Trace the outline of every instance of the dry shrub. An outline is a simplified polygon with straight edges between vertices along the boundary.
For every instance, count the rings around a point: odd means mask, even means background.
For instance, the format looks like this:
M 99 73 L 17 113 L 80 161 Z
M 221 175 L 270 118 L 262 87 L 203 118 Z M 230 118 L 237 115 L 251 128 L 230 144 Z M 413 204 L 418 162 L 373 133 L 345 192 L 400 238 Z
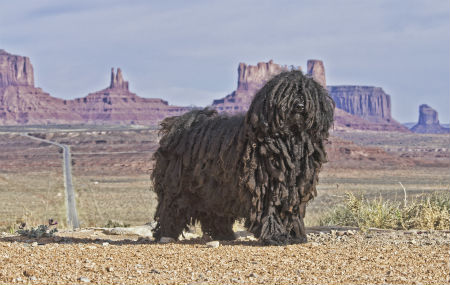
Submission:
M 441 230 L 448 230 L 450 227 L 450 197 L 447 195 L 437 195 L 433 195 L 422 198 L 418 201 L 412 203 L 406 207 L 406 219 L 404 219 L 405 224 L 402 228 L 430 229 Z
M 392 229 L 404 229 L 447 230 L 450 228 L 450 197 L 447 195 L 435 194 L 419 197 L 407 203 L 406 207 L 403 203 L 396 201 L 385 200 L 381 197 L 370 201 L 363 196 L 356 196 L 351 193 L 347 193 L 345 204 L 337 207 L 323 217 L 320 221 L 321 225 L 353 226 L 363 229 L 373 228 Z

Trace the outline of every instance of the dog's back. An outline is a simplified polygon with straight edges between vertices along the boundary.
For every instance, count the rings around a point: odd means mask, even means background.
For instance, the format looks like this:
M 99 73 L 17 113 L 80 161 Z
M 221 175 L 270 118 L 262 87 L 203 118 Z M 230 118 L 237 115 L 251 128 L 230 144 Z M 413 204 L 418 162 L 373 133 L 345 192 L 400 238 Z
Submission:
M 220 115 L 215 111 L 207 109 L 192 111 L 181 116 L 167 118 L 161 124 L 161 131 L 163 135 L 160 141 L 160 147 L 155 154 L 156 163 L 152 177 L 155 185 L 155 190 L 160 200 L 164 197 L 182 195 L 193 193 L 192 197 L 213 198 L 218 203 L 206 203 L 209 209 L 201 209 L 203 205 L 198 205 L 197 209 L 208 211 L 220 210 L 220 212 L 229 211 L 234 212 L 238 209 L 233 209 L 233 200 L 228 191 L 224 191 L 224 187 L 236 188 L 239 179 L 236 175 L 238 171 L 244 139 L 241 134 L 244 115 L 231 116 L 227 115 Z M 188 203 L 201 203 L 200 199 L 194 199 Z M 231 200 L 227 204 L 226 200 Z

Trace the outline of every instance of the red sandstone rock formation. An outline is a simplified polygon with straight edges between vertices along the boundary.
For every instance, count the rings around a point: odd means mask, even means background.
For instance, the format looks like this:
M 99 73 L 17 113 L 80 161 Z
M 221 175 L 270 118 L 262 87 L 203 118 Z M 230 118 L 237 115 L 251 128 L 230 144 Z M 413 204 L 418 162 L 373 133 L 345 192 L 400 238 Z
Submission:
M 222 99 L 214 100 L 212 106 L 220 112 L 234 113 L 238 113 L 247 111 L 254 95 L 256 94 L 258 90 L 264 86 L 270 79 L 284 71 L 287 71 L 291 69 L 302 69 L 299 67 L 290 67 L 276 64 L 271 60 L 268 62 L 259 62 L 256 66 L 248 65 L 244 63 L 240 63 L 238 69 L 238 79 L 237 90 L 228 95 Z M 323 62 L 319 60 L 308 60 L 308 71 L 307 75 L 314 79 L 326 88 L 325 71 Z
M 438 112 L 429 106 L 425 104 L 419 106 L 419 120 L 417 124 L 411 128 L 411 131 L 418 133 L 449 133 L 450 129 L 441 126 L 439 122 L 438 116 Z
M 237 113 L 246 112 L 248 109 L 253 97 L 260 88 L 273 77 L 284 71 L 288 71 L 289 67 L 276 64 L 271 60 L 268 63 L 260 62 L 255 66 L 244 64 L 246 63 L 240 63 L 238 69 L 238 81 L 237 90 L 232 92 L 232 93 L 221 99 L 214 100 L 212 107 L 220 112 Z
M 335 102 L 337 107 L 351 114 L 359 116 L 373 122 L 378 122 L 381 120 L 387 121 L 391 120 L 391 103 L 390 96 L 383 91 L 381 87 L 361 86 L 329 86 L 328 89 L 330 94 Z
M 391 115 L 391 100 L 389 95 L 384 92 L 382 88 L 378 87 L 364 86 L 328 86 L 328 90 L 336 104 L 336 108 L 340 109 L 350 114 L 364 119 L 370 123 L 370 126 L 362 126 L 358 129 L 390 130 L 409 132 L 407 128 L 393 119 Z
M 379 122 L 375 122 L 369 121 L 356 115 L 353 115 L 339 108 L 335 108 L 335 112 L 334 117 L 335 120 L 334 127 L 335 130 L 349 130 L 354 129 L 361 130 L 384 131 L 409 132 L 407 128 L 400 124 L 392 120 L 390 123 L 385 122 L 381 121 Z
M 325 88 L 327 88 L 326 85 L 326 81 L 325 70 L 323 62 L 320 60 L 308 60 L 307 63 L 307 74 L 319 83 Z
M 0 125 L 73 123 L 156 124 L 167 116 L 179 115 L 189 110 L 189 107 L 172 106 L 162 99 L 142 98 L 129 91 L 129 83 L 123 79 L 122 71 L 118 69 L 116 74 L 112 68 L 110 86 L 105 89 L 74 100 L 64 100 L 52 97 L 41 89 L 34 86 L 33 68 L 29 58 L 10 54 L 0 49 Z M 329 90 L 337 104 L 336 115 L 335 126 L 339 128 L 351 128 L 362 129 L 408 131 L 405 127 L 392 120 L 390 110 L 390 97 L 383 92 L 381 88 L 357 86 L 329 86 Z M 270 61 L 266 63 L 261 62 L 254 66 L 240 63 L 238 69 L 238 83 L 237 90 L 222 99 L 214 100 L 212 107 L 221 112 L 236 113 L 245 112 L 248 108 L 254 95 L 261 87 L 275 75 L 293 68 L 276 64 Z M 325 70 L 322 60 L 309 60 L 307 66 L 307 74 L 324 86 L 326 83 Z
M 113 68 L 111 72 L 111 81 L 108 88 L 89 94 L 85 97 L 63 102 L 75 113 L 79 114 L 85 123 L 102 123 L 125 124 L 155 124 L 168 116 L 180 115 L 189 110 L 189 107 L 172 106 L 162 99 L 152 98 L 142 98 L 129 91 L 129 83 L 124 80 L 119 67 L 116 75 Z
M 10 54 L 0 48 L 0 88 L 10 86 L 34 86 L 34 81 L 33 68 L 30 61 L 28 57 L 24 57 Z
M 111 71 L 111 78 L 110 89 L 123 89 L 128 91 L 129 89 L 129 83 L 123 79 L 122 72 L 120 68 L 117 69 L 117 73 L 115 76 L 114 72 L 114 68 L 112 68 Z
M 381 88 L 377 87 L 351 86 L 329 86 L 328 89 L 331 95 L 336 102 L 336 107 L 335 126 L 339 128 L 350 128 L 368 130 L 384 130 L 408 132 L 408 129 L 391 118 L 391 108 L 389 95 L 385 94 Z M 220 112 L 235 113 L 239 113 L 247 111 L 253 97 L 262 86 L 274 76 L 289 69 L 287 66 L 281 66 L 270 61 L 266 63 L 261 62 L 254 66 L 244 64 L 240 63 L 238 69 L 238 89 L 224 98 L 213 101 L 212 107 Z M 314 79 L 323 86 L 326 87 L 326 81 L 325 70 L 323 62 L 319 60 L 308 60 L 307 67 L 307 75 Z
M 142 98 L 129 91 L 129 83 L 123 79 L 122 71 L 118 69 L 116 75 L 112 69 L 110 86 L 105 89 L 74 100 L 64 100 L 53 97 L 34 86 L 33 68 L 29 58 L 10 54 L 0 49 L 0 125 L 35 124 L 58 124 L 91 123 L 116 124 L 145 124 L 154 125 L 167 116 L 179 115 L 191 109 L 187 107 L 172 106 L 162 99 Z
M 33 68 L 28 57 L 24 57 L 10 54 L 0 49 L 0 125 L 31 124 L 63 123 L 69 121 L 81 121 L 81 116 L 70 112 L 68 108 L 63 105 L 63 100 L 52 97 L 41 89 L 34 86 L 34 79 Z
M 31 86 L 7 86 L 9 87 L 0 88 L 0 125 L 34 124 L 53 124 L 76 123 L 81 123 L 82 121 L 81 117 L 77 114 L 72 112 L 63 104 L 63 100 L 51 96 L 47 93 L 43 92 L 42 89 Z

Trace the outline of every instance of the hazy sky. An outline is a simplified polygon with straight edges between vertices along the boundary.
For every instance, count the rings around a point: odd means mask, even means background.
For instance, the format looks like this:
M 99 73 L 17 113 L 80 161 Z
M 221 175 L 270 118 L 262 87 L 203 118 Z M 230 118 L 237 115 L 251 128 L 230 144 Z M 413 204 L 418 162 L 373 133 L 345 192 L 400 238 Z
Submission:
M 100 0 L 70 1 L 54 0 L 0 1 L 0 48 L 14 54 L 29 56 L 34 67 L 36 84 L 54 96 L 64 98 L 81 97 L 108 86 L 111 67 L 121 67 L 132 91 L 143 97 L 160 97 L 172 104 L 205 106 L 233 91 L 237 83 L 237 68 L 239 61 L 251 64 L 272 59 L 276 63 L 306 67 L 307 59 L 322 59 L 325 64 L 328 85 L 342 85 L 346 84 L 380 86 L 392 97 L 393 117 L 401 122 L 418 121 L 418 105 L 426 103 L 438 110 L 441 122 L 449 122 L 450 89 L 450 0 L 386 0 L 236 1 L 130 1 Z

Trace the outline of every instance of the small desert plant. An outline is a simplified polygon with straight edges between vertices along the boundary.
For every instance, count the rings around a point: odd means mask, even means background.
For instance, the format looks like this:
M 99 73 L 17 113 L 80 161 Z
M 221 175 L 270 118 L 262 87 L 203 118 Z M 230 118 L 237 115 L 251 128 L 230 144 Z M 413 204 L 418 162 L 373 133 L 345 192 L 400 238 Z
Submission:
M 52 227 L 57 225 L 57 222 L 52 219 L 49 219 L 49 224 L 47 225 L 40 225 L 36 227 L 37 228 L 32 227 L 28 229 L 26 227 L 26 223 L 22 223 L 19 227 L 19 229 L 15 232 L 22 236 L 25 236 L 29 238 L 31 238 L 52 237 L 58 231 L 56 227 Z
M 372 200 L 365 199 L 364 196 L 357 196 L 347 192 L 345 205 L 338 206 L 320 220 L 320 225 L 329 225 L 352 226 L 358 227 L 364 230 L 372 227 L 388 229 L 417 229 L 442 230 L 450 228 L 450 197 L 448 196 L 435 194 L 415 199 L 406 204 L 394 201 L 384 200 L 382 197 Z
M 130 224 L 125 223 L 115 220 L 108 220 L 106 224 L 105 223 L 105 228 L 109 228 L 122 227 L 130 227 Z
M 424 197 L 417 201 L 414 201 L 405 208 L 404 215 L 402 218 L 402 224 L 403 228 L 429 229 L 446 230 L 450 230 L 450 197 L 447 195 L 433 195 Z

